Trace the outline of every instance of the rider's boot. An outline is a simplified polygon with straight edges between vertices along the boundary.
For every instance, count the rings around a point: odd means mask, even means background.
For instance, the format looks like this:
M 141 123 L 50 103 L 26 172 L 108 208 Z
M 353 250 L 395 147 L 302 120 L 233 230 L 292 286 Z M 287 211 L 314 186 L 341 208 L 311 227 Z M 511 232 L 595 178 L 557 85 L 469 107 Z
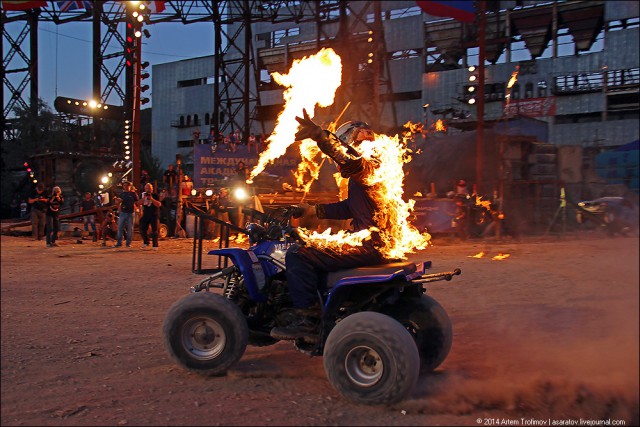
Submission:
M 274 327 L 269 334 L 274 338 L 281 340 L 293 340 L 304 337 L 316 335 L 318 332 L 318 328 L 322 314 L 322 310 L 318 304 L 309 308 L 293 308 L 293 320 L 287 325 Z

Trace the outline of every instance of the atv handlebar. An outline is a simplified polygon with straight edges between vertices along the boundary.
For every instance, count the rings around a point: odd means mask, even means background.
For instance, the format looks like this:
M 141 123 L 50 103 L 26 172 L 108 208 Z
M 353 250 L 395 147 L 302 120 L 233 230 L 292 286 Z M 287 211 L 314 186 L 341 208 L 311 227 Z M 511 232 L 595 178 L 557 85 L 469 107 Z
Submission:
M 304 213 L 305 209 L 295 205 L 291 205 L 273 210 L 272 212 L 266 213 L 261 212 L 253 208 L 242 208 L 243 213 L 259 220 L 264 223 L 276 223 L 280 225 L 284 225 L 288 223 L 292 217 L 297 218 L 301 217 Z

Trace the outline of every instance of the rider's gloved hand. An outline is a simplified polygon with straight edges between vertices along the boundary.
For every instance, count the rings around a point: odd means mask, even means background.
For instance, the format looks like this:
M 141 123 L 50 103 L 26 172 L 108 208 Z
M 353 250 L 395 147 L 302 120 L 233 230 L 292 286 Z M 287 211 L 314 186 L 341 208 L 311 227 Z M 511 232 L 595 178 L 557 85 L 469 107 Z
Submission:
M 292 215 L 295 218 L 300 218 L 304 216 L 316 215 L 315 214 L 315 206 L 306 203 L 302 203 L 298 205 L 297 205 Z
M 298 130 L 295 135 L 296 140 L 312 139 L 317 142 L 325 139 L 325 134 L 321 127 L 314 123 L 307 114 L 306 109 L 303 109 L 303 117 L 295 117 L 300 126 Z

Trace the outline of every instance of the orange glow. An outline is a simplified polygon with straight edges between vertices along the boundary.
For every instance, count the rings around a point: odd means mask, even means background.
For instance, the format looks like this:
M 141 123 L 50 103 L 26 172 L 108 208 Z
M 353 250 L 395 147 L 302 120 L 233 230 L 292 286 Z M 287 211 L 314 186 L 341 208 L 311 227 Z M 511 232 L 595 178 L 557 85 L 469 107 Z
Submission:
M 435 123 L 434 126 L 434 130 L 436 131 L 440 131 L 444 132 L 448 129 L 447 128 L 445 125 L 443 120 L 442 119 L 438 119 Z
M 509 254 L 505 254 L 499 253 L 499 254 L 493 257 L 492 260 L 503 260 L 509 257 L 511 255 Z
M 306 109 L 310 117 L 314 118 L 316 105 L 325 107 L 333 104 L 336 90 L 341 84 L 342 63 L 340 57 L 331 49 L 324 48 L 314 55 L 294 61 L 288 74 L 272 73 L 273 80 L 287 88 L 283 94 L 285 105 L 283 110 L 278 117 L 273 133 L 268 137 L 268 148 L 261 153 L 258 162 L 251 172 L 249 182 L 263 171 L 267 165 L 285 154 L 288 147 L 294 143 L 298 124 L 294 117 L 302 115 L 302 110 Z
M 473 258 L 483 258 L 485 254 L 485 252 L 483 251 L 480 252 L 472 256 L 468 256 L 468 257 Z

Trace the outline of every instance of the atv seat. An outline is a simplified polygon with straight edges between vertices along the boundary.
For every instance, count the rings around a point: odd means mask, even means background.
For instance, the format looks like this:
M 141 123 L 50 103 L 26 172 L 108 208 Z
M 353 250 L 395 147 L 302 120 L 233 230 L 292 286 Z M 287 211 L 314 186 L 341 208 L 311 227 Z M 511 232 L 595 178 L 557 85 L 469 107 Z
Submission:
M 404 275 L 408 275 L 416 271 L 416 263 L 405 261 L 392 262 L 392 263 L 369 266 L 336 271 L 327 273 L 327 288 L 331 288 L 339 281 L 343 279 L 353 277 L 355 282 L 357 282 L 356 277 L 367 276 L 367 282 L 377 281 L 376 278 L 380 281 L 390 280 L 391 276 L 395 274 L 401 273 Z

